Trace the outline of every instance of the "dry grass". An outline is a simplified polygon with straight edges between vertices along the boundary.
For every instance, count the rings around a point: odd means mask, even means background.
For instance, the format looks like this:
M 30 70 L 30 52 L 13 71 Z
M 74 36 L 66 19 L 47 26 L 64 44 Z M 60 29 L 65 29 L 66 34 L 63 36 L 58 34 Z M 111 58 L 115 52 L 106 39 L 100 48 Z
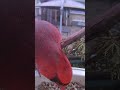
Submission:
M 66 55 L 69 56 L 76 56 L 81 57 L 81 60 L 85 60 L 85 38 L 84 37 L 71 44 L 67 46 L 63 49 Z

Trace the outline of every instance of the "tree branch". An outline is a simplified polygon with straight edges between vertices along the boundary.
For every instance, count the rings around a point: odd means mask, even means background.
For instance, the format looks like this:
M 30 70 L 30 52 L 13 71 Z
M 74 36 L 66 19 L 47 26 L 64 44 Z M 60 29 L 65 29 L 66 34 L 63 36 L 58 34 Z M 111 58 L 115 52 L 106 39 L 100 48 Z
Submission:
M 115 21 L 120 21 L 120 3 L 119 3 L 113 7 L 105 13 L 104 14 L 99 16 L 100 17 L 97 17 L 92 20 L 88 22 L 86 22 L 86 31 L 88 32 L 85 33 L 86 37 L 86 42 L 98 36 L 98 34 L 103 33 L 101 32 L 105 32 L 111 29 L 112 26 L 113 28 L 113 24 L 114 26 L 117 22 Z
M 70 36 L 66 39 L 61 42 L 61 44 L 62 48 L 63 48 L 68 45 L 74 42 L 79 39 L 85 35 L 85 28 L 84 28 L 80 30 L 74 34 Z
M 87 36 L 85 38 L 86 42 L 98 36 L 98 34 L 99 34 L 103 32 L 107 32 L 106 31 L 110 30 L 110 28 L 118 22 L 115 21 L 120 21 L 120 3 L 119 3 L 113 7 L 104 14 L 99 16 L 100 17 L 97 17 L 90 21 L 86 23 L 86 31 L 87 31 L 85 34 L 85 28 L 80 30 L 81 31 L 77 32 L 74 34 L 68 37 L 66 40 L 62 41 L 61 46 L 62 44 L 62 48 L 63 48 L 68 45 L 72 43 L 78 39 L 84 36 L 85 35 Z

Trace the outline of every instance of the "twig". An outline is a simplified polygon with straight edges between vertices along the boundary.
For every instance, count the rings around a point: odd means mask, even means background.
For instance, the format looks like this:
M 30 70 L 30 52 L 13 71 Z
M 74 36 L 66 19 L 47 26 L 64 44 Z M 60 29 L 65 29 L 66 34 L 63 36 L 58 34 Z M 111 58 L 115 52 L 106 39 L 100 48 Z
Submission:
M 83 37 L 85 34 L 85 28 L 82 29 L 70 36 L 66 39 L 61 42 L 61 44 L 62 48 L 63 48 L 68 45 Z

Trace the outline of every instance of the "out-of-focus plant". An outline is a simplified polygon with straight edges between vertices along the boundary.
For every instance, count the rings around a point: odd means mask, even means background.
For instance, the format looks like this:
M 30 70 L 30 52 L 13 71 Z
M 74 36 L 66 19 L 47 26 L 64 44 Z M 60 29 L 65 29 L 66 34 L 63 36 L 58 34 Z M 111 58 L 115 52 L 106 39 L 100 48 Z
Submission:
M 96 55 L 95 60 L 97 60 L 93 63 L 87 66 L 90 68 L 94 67 L 93 66 L 95 67 L 95 71 L 107 71 L 111 72 L 111 78 L 114 79 L 120 79 L 120 23 L 119 23 L 116 25 L 110 30 L 109 31 L 107 34 L 103 34 L 101 37 L 97 38 L 96 45 Z
M 119 41 L 120 36 L 112 36 L 112 35 L 110 32 L 108 36 L 100 37 L 97 42 L 97 47 L 96 48 L 97 50 L 96 54 L 100 54 L 104 55 L 106 59 L 111 59 L 109 58 L 113 57 L 114 54 L 118 54 L 116 55 L 120 56 L 120 39 Z

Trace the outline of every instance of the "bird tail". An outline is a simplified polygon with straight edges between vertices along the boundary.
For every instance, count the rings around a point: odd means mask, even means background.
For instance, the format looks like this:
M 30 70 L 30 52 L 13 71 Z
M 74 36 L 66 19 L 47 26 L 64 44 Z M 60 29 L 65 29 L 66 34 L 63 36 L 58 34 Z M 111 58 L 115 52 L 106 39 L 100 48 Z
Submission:
M 60 58 L 60 64 L 59 62 L 58 69 L 59 67 L 57 74 L 59 79 L 62 83 L 66 85 L 69 84 L 72 78 L 72 68 L 70 63 L 68 59 L 65 54 L 64 54 L 62 50 L 61 49 Z

